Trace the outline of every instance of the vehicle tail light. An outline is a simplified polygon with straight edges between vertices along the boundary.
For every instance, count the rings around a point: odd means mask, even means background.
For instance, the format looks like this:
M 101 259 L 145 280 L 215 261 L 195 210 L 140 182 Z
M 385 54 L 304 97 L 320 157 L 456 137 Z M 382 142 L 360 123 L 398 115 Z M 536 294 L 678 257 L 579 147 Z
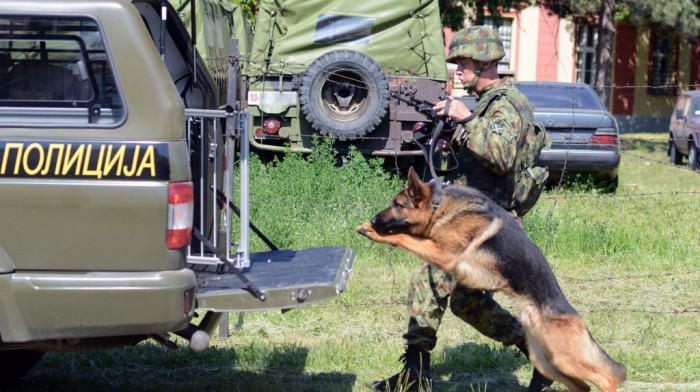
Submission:
M 182 182 L 180 183 L 173 183 L 169 184 L 169 200 L 168 209 L 166 242 L 169 249 L 177 250 L 189 246 L 191 239 L 192 232 L 193 210 L 194 205 L 193 200 L 193 182 Z
M 423 122 L 418 122 L 414 124 L 412 128 L 412 131 L 414 134 L 421 131 L 424 133 L 424 131 L 423 131 L 426 127 L 426 124 Z
M 255 129 L 255 137 L 260 138 L 262 138 L 264 135 L 263 129 L 260 127 L 259 127 Z
M 591 139 L 590 138 L 590 143 L 597 144 L 618 144 L 618 134 L 615 128 L 598 128 L 595 132 Z
M 272 117 L 274 118 L 269 118 L 264 121 L 264 129 L 266 133 L 271 134 L 277 134 L 280 128 L 280 121 L 276 118 Z

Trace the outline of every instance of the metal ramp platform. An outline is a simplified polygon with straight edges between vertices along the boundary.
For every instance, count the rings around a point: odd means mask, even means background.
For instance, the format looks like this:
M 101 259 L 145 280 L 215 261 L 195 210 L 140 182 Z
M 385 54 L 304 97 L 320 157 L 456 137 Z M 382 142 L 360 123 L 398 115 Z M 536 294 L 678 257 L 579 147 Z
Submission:
M 250 253 L 250 267 L 241 272 L 266 295 L 266 300 L 262 301 L 255 297 L 238 277 L 225 271 L 221 266 L 196 264 L 189 265 L 197 275 L 197 308 L 205 310 L 215 310 L 219 312 L 250 311 L 276 309 L 287 309 L 306 304 L 314 303 L 335 297 L 343 291 L 350 274 L 354 253 L 349 247 L 332 246 L 297 250 L 282 250 L 254 253 Z

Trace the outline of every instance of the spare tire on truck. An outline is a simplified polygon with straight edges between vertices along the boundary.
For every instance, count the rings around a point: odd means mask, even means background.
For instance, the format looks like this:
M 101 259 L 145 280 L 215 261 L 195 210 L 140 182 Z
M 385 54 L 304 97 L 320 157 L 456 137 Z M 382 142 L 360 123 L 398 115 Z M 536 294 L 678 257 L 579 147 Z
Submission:
M 350 50 L 334 50 L 324 54 L 312 62 L 303 75 L 299 92 L 300 105 L 306 119 L 314 129 L 324 135 L 332 134 L 344 138 L 351 138 L 363 136 L 377 127 L 386 115 L 389 103 L 389 86 L 383 70 L 372 58 L 362 53 Z

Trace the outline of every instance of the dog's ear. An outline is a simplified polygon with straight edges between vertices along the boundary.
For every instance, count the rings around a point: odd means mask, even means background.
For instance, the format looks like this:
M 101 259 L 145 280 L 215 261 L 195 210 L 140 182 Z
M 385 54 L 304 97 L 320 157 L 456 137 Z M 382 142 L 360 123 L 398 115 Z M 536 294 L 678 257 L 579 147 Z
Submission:
M 416 173 L 413 167 L 411 166 L 408 173 L 408 179 L 407 188 L 408 194 L 415 204 L 419 204 L 424 201 L 430 197 L 431 191 L 430 187 L 426 184 L 422 182 Z

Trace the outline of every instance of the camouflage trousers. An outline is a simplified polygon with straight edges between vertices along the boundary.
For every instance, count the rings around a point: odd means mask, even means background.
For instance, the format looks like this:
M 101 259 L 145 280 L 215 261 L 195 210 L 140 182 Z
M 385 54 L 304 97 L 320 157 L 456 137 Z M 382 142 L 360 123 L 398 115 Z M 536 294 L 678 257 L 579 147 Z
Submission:
M 469 289 L 459 284 L 452 275 L 426 263 L 422 263 L 420 267 L 411 279 L 408 296 L 408 329 L 404 336 L 407 345 L 414 345 L 431 352 L 437 341 L 437 332 L 443 316 L 448 306 L 455 315 L 477 329 L 482 334 L 506 345 L 511 345 L 524 342 L 524 331 L 519 321 L 493 299 L 493 292 Z

